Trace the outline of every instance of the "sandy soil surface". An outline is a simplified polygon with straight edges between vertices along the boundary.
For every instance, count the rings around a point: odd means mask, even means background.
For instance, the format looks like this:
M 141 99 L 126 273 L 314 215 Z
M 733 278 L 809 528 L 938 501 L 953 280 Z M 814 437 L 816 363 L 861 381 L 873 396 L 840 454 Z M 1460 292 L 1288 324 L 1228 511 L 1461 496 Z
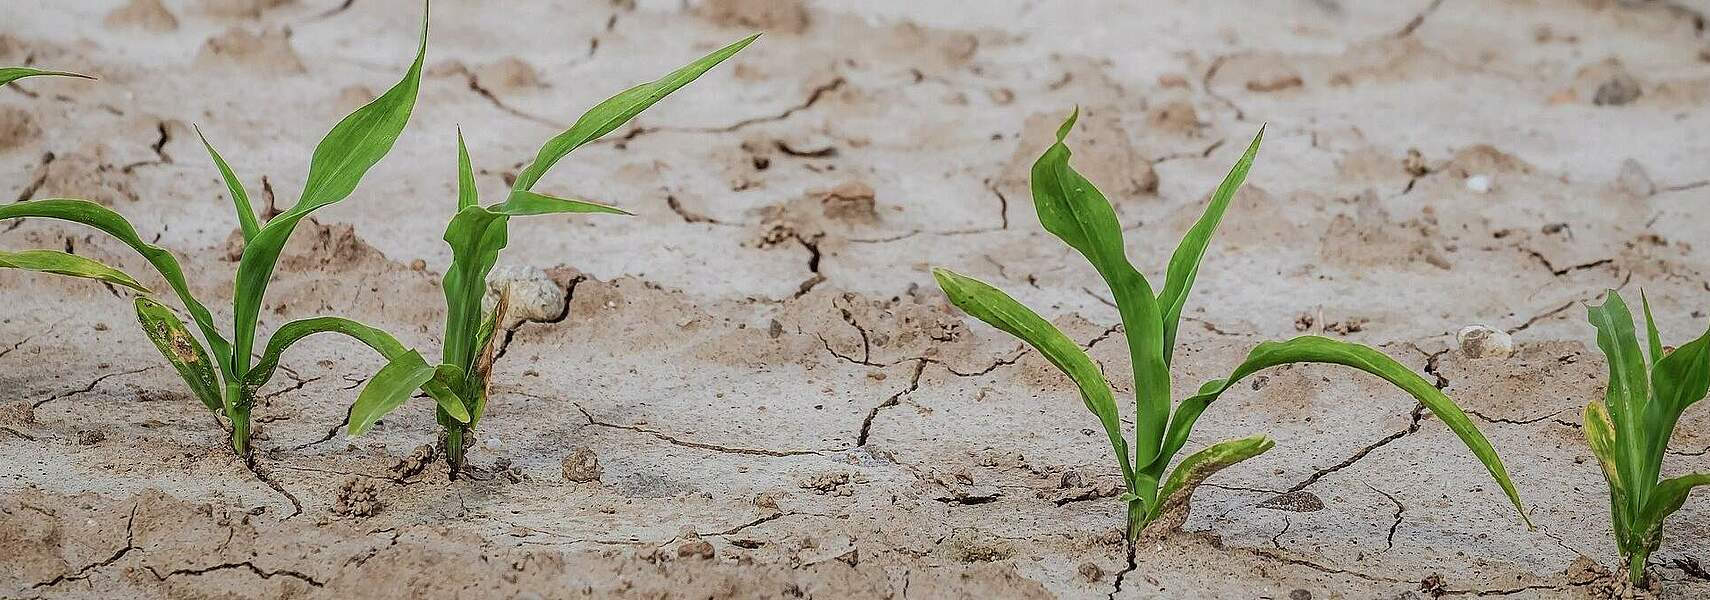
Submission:
M 1579 305 L 1611 287 L 1647 291 L 1674 343 L 1700 331 L 1709 308 L 1710 50 L 1702 2 L 1583 0 L 982 1 L 591 0 L 523 3 L 440 0 L 435 5 L 428 71 L 411 128 L 353 196 L 299 229 L 268 297 L 263 326 L 329 312 L 376 324 L 423 348 L 438 348 L 443 224 L 455 207 L 454 126 L 467 135 L 487 197 L 495 197 L 538 145 L 599 99 L 757 29 L 768 35 L 732 61 L 555 170 L 541 190 L 624 205 L 636 218 L 549 217 L 515 222 L 503 269 L 563 289 L 566 304 L 509 331 L 470 479 L 453 483 L 430 453 L 436 430 L 427 403 L 410 404 L 355 441 L 335 427 L 378 357 L 342 339 L 314 338 L 295 348 L 255 413 L 261 429 L 254 472 L 229 455 L 222 432 L 133 325 L 130 303 L 95 283 L 3 272 L 0 288 L 0 598 L 700 597 L 705 598 L 1258 598 L 1603 597 L 1614 556 L 1604 486 L 1582 442 L 1579 409 L 1602 394 L 1603 362 Z M 0 61 L 98 73 L 100 83 L 30 80 L 0 92 L 0 196 L 84 196 L 112 206 L 186 260 L 192 284 L 216 312 L 229 305 L 236 220 L 191 125 L 209 134 L 260 199 L 294 200 L 313 145 L 336 119 L 396 80 L 410 58 L 420 6 L 379 0 L 11 0 L 0 23 Z M 1090 267 L 1039 227 L 1026 190 L 1026 168 L 1074 104 L 1086 113 L 1072 140 L 1079 166 L 1116 201 L 1136 263 L 1158 278 L 1170 248 L 1262 121 L 1271 127 L 1255 169 L 1218 235 L 1186 314 L 1176 390 L 1225 374 L 1254 343 L 1314 331 L 1375 345 L 1434 378 L 1473 415 L 1505 457 L 1539 527 L 1529 532 L 1453 434 L 1395 389 L 1337 367 L 1283 367 L 1233 391 L 1208 413 L 1189 445 L 1265 431 L 1280 441 L 1267 456 L 1224 471 L 1198 492 L 1183 532 L 1127 553 L 1114 464 L 1067 381 L 1021 344 L 952 310 L 931 283 L 928 265 L 947 265 L 1000 285 L 1086 343 L 1123 391 L 1130 388 L 1117 318 Z M 1698 497 L 1675 515 L 1653 567 L 1667 598 L 1710 596 L 1710 503 Z M 32 220 L 0 232 L 2 246 L 64 248 L 148 273 L 135 254 L 87 229 Z M 1710 412 L 1683 420 L 1666 469 L 1707 469 Z M 1456 348 L 1454 331 L 1477 322 L 1513 333 L 1514 356 L 1473 359 Z

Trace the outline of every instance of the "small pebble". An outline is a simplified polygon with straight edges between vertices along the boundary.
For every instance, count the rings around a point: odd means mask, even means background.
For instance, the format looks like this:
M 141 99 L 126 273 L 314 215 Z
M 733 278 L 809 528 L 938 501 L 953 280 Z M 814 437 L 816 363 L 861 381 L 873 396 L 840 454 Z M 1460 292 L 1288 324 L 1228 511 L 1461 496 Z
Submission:
M 1488 176 L 1480 175 L 1468 176 L 1465 182 L 1466 188 L 1471 191 L 1482 194 L 1487 193 L 1492 189 L 1492 182 Z
M 1460 330 L 1457 334 L 1457 340 L 1463 354 L 1470 358 L 1506 358 L 1513 354 L 1513 339 L 1508 333 L 1483 325 L 1470 325 Z

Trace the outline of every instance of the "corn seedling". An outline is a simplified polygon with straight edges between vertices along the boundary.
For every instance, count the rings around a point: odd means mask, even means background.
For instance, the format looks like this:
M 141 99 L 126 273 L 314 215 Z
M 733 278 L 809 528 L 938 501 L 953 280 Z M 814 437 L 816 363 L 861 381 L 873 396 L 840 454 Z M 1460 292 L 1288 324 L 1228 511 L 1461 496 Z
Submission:
M 484 414 L 488 396 L 488 382 L 495 351 L 495 334 L 504 318 L 506 302 L 503 296 L 492 311 L 482 310 L 487 278 L 508 240 L 508 222 L 511 217 L 566 213 L 630 214 L 618 208 L 592 202 L 554 197 L 532 191 L 534 186 L 551 167 L 574 150 L 617 129 L 666 96 L 684 86 L 752 43 L 757 35 L 726 46 L 655 81 L 635 86 L 596 105 L 565 131 L 548 141 L 538 152 L 535 160 L 518 175 L 505 201 L 486 206 L 480 204 L 467 147 L 458 134 L 458 209 L 442 236 L 452 249 L 452 261 L 442 280 L 447 308 L 440 365 L 430 365 L 416 352 L 388 355 L 390 362 L 369 381 L 348 413 L 347 434 L 358 437 L 387 413 L 401 406 L 418 387 L 434 395 L 433 387 L 448 391 L 461 405 L 441 401 L 436 412 L 452 477 L 461 471 L 468 446 L 473 442 L 473 431 Z
M 1597 331 L 1597 343 L 1608 361 L 1609 377 L 1605 400 L 1589 402 L 1584 413 L 1584 432 L 1609 486 L 1613 527 L 1619 551 L 1627 562 L 1630 581 L 1636 587 L 1644 583 L 1647 558 L 1660 546 L 1663 520 L 1681 507 L 1694 487 L 1710 484 L 1710 474 L 1694 473 L 1659 481 L 1661 464 L 1676 422 L 1687 407 L 1705 398 L 1710 388 L 1710 331 L 1674 350 L 1663 347 L 1647 300 L 1642 297 L 1650 357 L 1643 355 L 1636 339 L 1633 316 L 1618 293 L 1610 289 L 1602 306 L 1588 306 L 1588 319 Z
M 262 300 L 279 255 L 297 224 L 316 210 L 349 197 L 367 171 L 386 155 L 405 127 L 417 97 L 427 38 L 425 14 L 417 53 L 405 77 L 384 94 L 344 118 L 317 144 L 301 196 L 294 206 L 264 223 L 259 221 L 238 178 L 212 146 L 203 141 L 232 196 L 244 242 L 233 292 L 233 335 L 230 341 L 219 331 L 209 310 L 191 294 L 179 262 L 169 251 L 145 242 L 123 216 L 97 203 L 75 199 L 31 200 L 0 206 L 0 219 L 40 218 L 64 220 L 90 226 L 111 235 L 141 254 L 161 275 L 190 314 L 206 345 L 199 341 L 171 309 L 147 296 L 150 291 L 133 277 L 90 259 L 50 249 L 0 254 L 0 266 L 80 277 L 121 285 L 143 294 L 134 299 L 137 315 L 146 334 L 208 409 L 225 415 L 231 426 L 231 447 L 240 457 L 249 458 L 250 414 L 257 391 L 270 380 L 284 351 L 301 338 L 320 332 L 344 333 L 391 357 L 410 352 L 387 333 L 338 317 L 319 317 L 287 322 L 267 341 L 261 359 L 252 363 Z M 444 394 L 448 414 L 467 419 L 461 404 Z
M 1181 312 L 1208 244 L 1227 207 L 1250 168 L 1263 135 L 1262 129 L 1213 195 L 1204 213 L 1186 234 L 1170 260 L 1162 294 L 1154 295 L 1148 280 L 1129 263 L 1114 209 L 1094 185 L 1069 166 L 1070 150 L 1063 142 L 1078 118 L 1078 110 L 1058 129 L 1056 142 L 1032 165 L 1031 189 L 1040 222 L 1050 232 L 1081 253 L 1112 289 L 1129 348 L 1135 388 L 1135 431 L 1132 456 L 1111 390 L 1100 370 L 1081 347 L 1033 311 L 990 285 L 939 267 L 934 276 L 952 303 L 979 319 L 1028 343 L 1075 382 L 1088 409 L 1097 416 L 1114 451 L 1127 488 L 1121 498 L 1127 505 L 1127 534 L 1132 540 L 1161 516 L 1183 519 L 1194 488 L 1217 471 L 1271 449 L 1275 442 L 1264 434 L 1216 443 L 1185 458 L 1173 471 L 1166 472 L 1174 456 L 1183 448 L 1197 419 L 1212 402 L 1241 379 L 1266 368 L 1293 363 L 1325 363 L 1345 365 L 1379 376 L 1412 395 L 1440 418 L 1490 471 L 1518 511 L 1520 500 L 1496 452 L 1461 409 L 1422 377 L 1385 355 L 1366 346 L 1314 336 L 1258 344 L 1228 378 L 1207 382 L 1171 412 L 1170 368 Z

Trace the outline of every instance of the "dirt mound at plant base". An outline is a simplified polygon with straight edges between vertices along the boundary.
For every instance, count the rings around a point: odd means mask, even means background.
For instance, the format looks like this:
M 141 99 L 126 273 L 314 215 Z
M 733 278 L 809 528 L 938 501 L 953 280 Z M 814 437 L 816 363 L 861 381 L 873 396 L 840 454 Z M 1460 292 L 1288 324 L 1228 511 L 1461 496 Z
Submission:
M 646 543 L 569 552 L 494 548 L 478 536 L 422 525 L 368 532 L 354 522 L 281 518 L 265 510 L 186 502 L 152 489 L 124 499 L 87 494 L 66 497 L 29 489 L 0 501 L 0 539 L 11 555 L 0 567 L 0 596 L 174 598 L 197 597 L 336 598 L 460 597 L 473 598 L 575 597 L 580 598 L 662 598 L 693 592 L 699 598 L 789 597 L 806 593 L 834 597 L 883 597 L 899 590 L 898 585 L 931 596 L 1047 598 L 1044 588 L 1017 575 L 1012 566 L 953 566 L 922 570 L 904 582 L 893 581 L 885 569 L 861 562 L 855 553 L 800 566 L 755 564 L 745 555 L 722 555 L 697 535 L 656 548 Z

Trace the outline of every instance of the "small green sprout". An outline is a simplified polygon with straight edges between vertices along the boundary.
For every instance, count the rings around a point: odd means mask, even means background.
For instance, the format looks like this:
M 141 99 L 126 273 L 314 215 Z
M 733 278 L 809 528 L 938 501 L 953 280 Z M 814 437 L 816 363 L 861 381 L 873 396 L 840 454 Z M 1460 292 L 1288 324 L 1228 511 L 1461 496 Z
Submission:
M 458 134 L 458 209 L 442 237 L 452 248 L 452 261 L 442 280 L 447 307 L 441 363 L 433 367 L 415 352 L 387 356 L 391 360 L 366 385 L 348 413 L 347 435 L 362 435 L 379 419 L 402 404 L 419 387 L 432 394 L 434 386 L 448 391 L 461 402 L 460 406 L 440 401 L 436 416 L 443 430 L 443 443 L 452 478 L 457 477 L 487 404 L 489 376 L 495 351 L 495 335 L 504 317 L 506 301 L 502 296 L 497 306 L 484 314 L 482 303 L 487 279 L 508 239 L 508 220 L 513 217 L 566 213 L 631 214 L 621 209 L 592 202 L 547 196 L 532 189 L 550 168 L 574 150 L 617 129 L 660 100 L 689 83 L 754 42 L 757 34 L 719 49 L 655 81 L 635 86 L 596 105 L 565 131 L 548 141 L 539 151 L 534 161 L 518 175 L 505 201 L 484 207 L 479 203 L 471 161 L 462 136 Z
M 1612 522 L 1618 549 L 1627 562 L 1630 582 L 1636 587 L 1644 584 L 1647 558 L 1661 545 L 1663 520 L 1680 508 L 1694 487 L 1710 484 L 1710 473 L 1694 473 L 1659 481 L 1662 461 L 1678 419 L 1686 408 L 1705 398 L 1710 388 L 1710 330 L 1696 339 L 1672 351 L 1663 347 L 1647 300 L 1642 296 L 1649 350 L 1648 361 L 1637 343 L 1633 317 L 1618 293 L 1610 289 L 1602 306 L 1588 306 L 1588 319 L 1597 331 L 1597 343 L 1609 363 L 1609 378 L 1605 400 L 1589 402 L 1584 413 L 1584 429 L 1590 448 L 1598 461 L 1610 489 Z
M 1212 197 L 1202 217 L 1189 230 L 1171 258 L 1163 292 L 1155 296 L 1148 281 L 1126 258 L 1121 228 L 1109 200 L 1069 165 L 1070 150 L 1063 142 L 1078 118 L 1078 108 L 1057 131 L 1057 141 L 1032 166 L 1031 187 L 1040 222 L 1047 230 L 1084 255 L 1112 289 L 1128 342 L 1136 390 L 1135 447 L 1131 456 L 1117 406 L 1101 370 L 1076 343 L 1030 309 L 990 285 L 939 267 L 933 274 L 951 302 L 973 316 L 1028 343 L 1075 382 L 1087 408 L 1097 416 L 1113 448 L 1126 485 L 1128 536 L 1133 541 L 1155 520 L 1179 526 L 1195 487 L 1219 470 L 1269 450 L 1275 441 L 1261 435 L 1219 442 L 1191 455 L 1166 475 L 1167 466 L 1186 443 L 1194 423 L 1211 402 L 1243 378 L 1262 369 L 1292 363 L 1328 363 L 1349 366 L 1383 378 L 1422 402 L 1459 436 L 1495 478 L 1518 511 L 1520 500 L 1495 450 L 1463 412 L 1448 397 L 1417 374 L 1382 353 L 1362 345 L 1313 336 L 1260 343 L 1227 379 L 1208 381 L 1171 413 L 1170 369 L 1180 316 L 1211 236 L 1251 166 L 1263 135 L 1262 128 Z
M 75 199 L 31 200 L 0 206 L 0 220 L 27 218 L 59 219 L 89 226 L 113 236 L 142 255 L 162 276 L 189 312 L 207 347 L 203 346 L 171 309 L 143 294 L 135 299 L 136 313 L 146 334 L 209 410 L 224 414 L 231 426 L 231 449 L 246 460 L 250 455 L 250 415 L 257 391 L 271 379 L 282 353 L 294 342 L 314 333 L 335 332 L 352 336 L 390 358 L 410 352 L 385 332 L 337 317 L 318 317 L 285 323 L 267 342 L 261 360 L 252 363 L 262 300 L 282 248 L 298 223 L 314 211 L 347 198 L 367 172 L 388 153 L 408 121 L 417 96 L 427 41 L 427 22 L 424 14 L 417 55 L 404 78 L 380 97 L 348 115 L 328 133 L 315 150 L 300 200 L 292 208 L 264 223 L 259 222 L 238 179 L 217 152 L 202 139 L 232 196 L 245 243 L 234 286 L 232 342 L 220 333 L 209 310 L 191 294 L 178 259 L 165 249 L 145 242 L 125 218 L 98 203 Z M 86 258 L 50 249 L 0 253 L 0 268 L 13 268 L 86 278 L 124 286 L 147 295 L 149 290 L 128 274 Z M 443 405 L 454 418 L 469 418 L 461 403 L 446 393 Z M 5 77 L 53 74 L 6 69 Z

